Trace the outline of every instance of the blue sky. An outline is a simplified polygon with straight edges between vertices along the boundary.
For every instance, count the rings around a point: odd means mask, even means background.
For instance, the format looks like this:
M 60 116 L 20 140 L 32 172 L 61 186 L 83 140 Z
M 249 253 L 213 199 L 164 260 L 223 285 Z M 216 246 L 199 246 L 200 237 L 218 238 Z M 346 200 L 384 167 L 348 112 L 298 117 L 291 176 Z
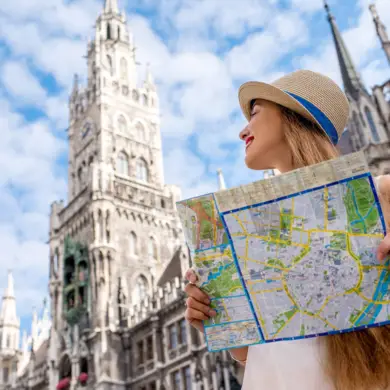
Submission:
M 217 183 L 215 169 L 223 168 L 227 185 L 232 186 L 259 178 L 260 173 L 247 171 L 243 163 L 243 147 L 236 136 L 245 123 L 237 105 L 237 90 L 240 83 L 252 79 L 269 81 L 288 71 L 305 68 L 325 73 L 340 83 L 340 75 L 322 0 L 127 0 L 119 0 L 120 7 L 127 10 L 129 27 L 135 38 L 140 81 L 145 73 L 145 64 L 149 62 L 159 88 L 162 118 L 165 182 L 180 185 L 184 196 L 192 196 L 215 190 Z M 67 166 L 67 99 L 75 71 L 84 77 L 86 71 L 85 58 L 87 38 L 93 36 L 93 24 L 102 7 L 103 0 L 14 0 L 0 2 L 0 123 L 2 137 L 0 143 L 0 244 L 2 248 L 2 266 L 0 270 L 0 288 L 5 288 L 7 267 L 14 270 L 18 309 L 24 328 L 28 328 L 33 305 L 39 306 L 47 293 L 48 259 L 48 218 L 51 201 L 66 198 Z M 354 60 L 368 88 L 389 78 L 389 69 L 379 44 L 368 9 L 369 0 L 329 0 L 330 4 Z M 376 0 L 377 9 L 390 30 L 390 1 Z

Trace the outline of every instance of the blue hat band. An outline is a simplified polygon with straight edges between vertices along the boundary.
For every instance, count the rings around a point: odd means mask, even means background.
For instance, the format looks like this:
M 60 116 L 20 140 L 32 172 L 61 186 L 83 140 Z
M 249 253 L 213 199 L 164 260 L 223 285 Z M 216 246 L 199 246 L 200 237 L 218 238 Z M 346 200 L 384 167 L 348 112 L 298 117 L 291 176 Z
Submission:
M 305 107 L 308 110 L 321 126 L 330 139 L 334 145 L 337 145 L 339 138 L 337 130 L 333 124 L 325 114 L 314 105 L 310 102 L 303 98 L 287 91 L 283 91 L 292 97 Z

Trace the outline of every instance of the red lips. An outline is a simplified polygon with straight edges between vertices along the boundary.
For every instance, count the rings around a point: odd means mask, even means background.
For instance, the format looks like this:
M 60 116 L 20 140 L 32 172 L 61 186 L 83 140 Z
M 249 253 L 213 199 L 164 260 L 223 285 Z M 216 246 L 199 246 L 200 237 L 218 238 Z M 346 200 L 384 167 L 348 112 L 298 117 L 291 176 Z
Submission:
M 252 136 L 250 136 L 245 139 L 246 147 L 247 148 L 254 139 L 254 137 Z

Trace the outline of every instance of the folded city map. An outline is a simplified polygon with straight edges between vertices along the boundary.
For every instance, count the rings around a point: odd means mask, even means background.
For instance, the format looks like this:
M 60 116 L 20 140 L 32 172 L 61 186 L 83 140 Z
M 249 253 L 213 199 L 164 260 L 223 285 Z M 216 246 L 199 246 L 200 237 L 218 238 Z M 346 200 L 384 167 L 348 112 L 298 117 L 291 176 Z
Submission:
M 257 344 L 340 333 L 390 323 L 390 274 L 386 263 L 379 263 L 375 252 L 386 232 L 385 224 L 373 178 L 370 173 L 363 153 L 359 152 L 329 161 L 249 184 L 178 202 L 177 206 L 192 259 L 194 269 L 198 276 L 198 286 L 209 295 L 218 316 L 204 322 L 208 351 L 217 351 Z

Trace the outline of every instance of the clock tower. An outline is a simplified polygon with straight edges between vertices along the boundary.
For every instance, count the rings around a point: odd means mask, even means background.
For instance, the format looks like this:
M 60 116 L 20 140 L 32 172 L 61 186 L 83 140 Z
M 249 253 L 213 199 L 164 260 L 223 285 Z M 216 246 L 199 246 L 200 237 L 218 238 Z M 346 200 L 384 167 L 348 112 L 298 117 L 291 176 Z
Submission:
M 180 197 L 180 190 L 175 186 L 164 184 L 161 144 L 159 98 L 149 66 L 139 78 L 132 34 L 128 30 L 125 14 L 120 12 L 116 0 L 106 0 L 103 11 L 96 21 L 94 38 L 87 45 L 87 79 L 84 84 L 75 76 L 69 103 L 70 121 L 68 132 L 69 145 L 68 170 L 68 205 L 61 201 L 52 204 L 50 220 L 50 288 L 53 323 L 50 339 L 50 388 L 56 388 L 57 384 L 71 382 L 71 388 L 75 387 L 81 375 L 87 373 L 95 389 L 105 389 L 115 384 L 115 389 L 124 389 L 126 380 L 123 371 L 123 356 L 120 335 L 129 315 L 129 308 L 142 303 L 156 288 L 164 267 L 173 260 L 185 270 L 190 264 L 180 225 L 175 206 Z

